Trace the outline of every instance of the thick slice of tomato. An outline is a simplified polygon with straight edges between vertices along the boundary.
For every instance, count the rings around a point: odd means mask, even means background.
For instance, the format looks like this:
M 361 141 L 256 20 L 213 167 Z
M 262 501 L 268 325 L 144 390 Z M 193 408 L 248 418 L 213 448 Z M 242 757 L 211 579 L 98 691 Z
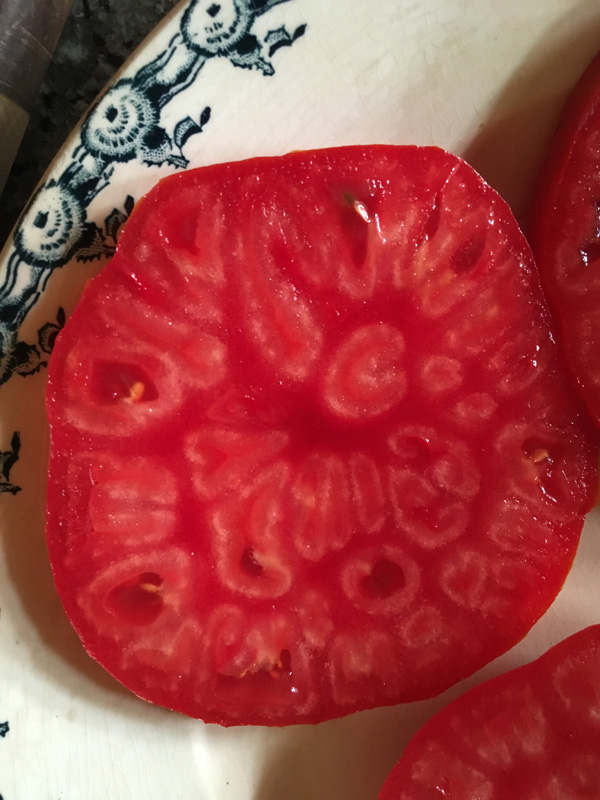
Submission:
M 90 654 L 141 697 L 207 720 L 226 724 L 315 722 L 369 707 L 431 696 L 469 674 L 518 641 L 552 602 L 570 567 L 595 484 L 595 445 L 553 340 L 528 246 L 504 202 L 461 160 L 435 148 L 371 146 L 326 150 L 203 168 L 168 178 L 139 203 L 123 233 L 116 256 L 89 288 L 58 340 L 50 369 L 48 408 L 52 434 L 47 535 L 56 582 L 67 612 Z
M 542 176 L 532 211 L 530 239 L 549 304 L 556 317 L 571 367 L 592 415 L 600 426 L 600 93 L 600 53 L 590 65 L 573 91 L 562 113 L 558 128 L 542 169 Z
M 468 691 L 437 714 L 417 732 L 383 786 L 378 800 L 436 800 L 443 797 L 453 800 L 581 800 L 600 797 L 600 624 L 576 633 L 548 651 L 536 661 L 492 679 Z

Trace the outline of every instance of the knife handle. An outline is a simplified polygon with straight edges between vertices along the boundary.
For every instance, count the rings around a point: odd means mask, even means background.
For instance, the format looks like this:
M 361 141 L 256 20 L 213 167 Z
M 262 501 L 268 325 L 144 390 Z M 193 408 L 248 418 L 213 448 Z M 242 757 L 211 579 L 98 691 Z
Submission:
M 45 70 L 51 58 L 70 7 L 73 0 L 0 0 L 0 194 L 4 186 L 39 92 Z

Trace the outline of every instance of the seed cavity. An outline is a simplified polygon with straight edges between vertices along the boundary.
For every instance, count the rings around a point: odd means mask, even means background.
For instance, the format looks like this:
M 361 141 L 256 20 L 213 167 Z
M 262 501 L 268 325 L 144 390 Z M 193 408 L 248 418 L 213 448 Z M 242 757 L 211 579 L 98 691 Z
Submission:
M 110 590 L 106 598 L 106 604 L 109 610 L 126 623 L 137 626 L 144 626 L 153 623 L 161 613 L 164 603 L 161 593 L 162 578 L 156 572 L 144 572 L 116 586 Z
M 469 272 L 475 267 L 481 258 L 485 245 L 485 237 L 480 236 L 465 243 L 455 251 L 452 257 L 452 268 L 456 275 L 461 275 Z
M 431 240 L 437 233 L 441 222 L 441 213 L 443 200 L 442 193 L 438 192 L 435 198 L 429 214 L 426 220 L 422 230 L 419 244 L 423 241 Z
M 351 192 L 346 190 L 343 194 L 343 201 L 340 205 L 340 221 L 346 240 L 352 264 L 360 271 L 364 266 L 367 258 L 369 231 L 369 224 L 372 220 L 372 216 L 366 204 Z
M 292 669 L 292 659 L 290 651 L 287 649 L 282 649 L 280 656 L 280 667 L 281 671 L 287 673 L 291 673 Z
M 253 679 L 258 680 L 266 678 L 272 679 L 276 681 L 281 679 L 284 676 L 290 676 L 292 671 L 291 665 L 292 661 L 291 654 L 288 649 L 282 649 L 278 657 L 269 662 L 263 662 L 257 661 L 243 670 L 236 676 L 232 676 L 235 680 Z
M 363 577 L 360 583 L 361 592 L 368 598 L 375 598 L 380 599 L 389 597 L 405 587 L 406 581 L 403 569 L 396 562 L 386 559 L 381 559 L 374 564 L 370 574 Z
M 243 552 L 240 561 L 240 565 L 243 571 L 253 577 L 259 577 L 264 573 L 264 569 L 260 562 L 256 557 L 253 548 L 246 548 Z
M 158 399 L 158 391 L 156 386 L 144 369 L 138 365 L 134 364 L 105 361 L 97 361 L 94 365 L 92 373 L 91 385 L 92 391 L 99 401 L 104 403 L 125 402 L 137 403 L 142 402 L 150 402 Z

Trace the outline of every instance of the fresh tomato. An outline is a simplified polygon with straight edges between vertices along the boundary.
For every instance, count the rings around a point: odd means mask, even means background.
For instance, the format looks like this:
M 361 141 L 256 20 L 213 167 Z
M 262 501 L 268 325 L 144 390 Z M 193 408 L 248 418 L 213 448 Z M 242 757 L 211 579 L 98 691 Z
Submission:
M 548 301 L 556 317 L 571 367 L 593 417 L 600 424 L 600 73 L 600 53 L 586 71 L 572 93 L 563 111 L 559 125 L 542 170 L 541 183 L 533 206 L 530 239 Z
M 383 786 L 378 800 L 516 800 L 594 800 L 600 796 L 600 624 L 578 632 L 552 648 L 536 661 L 487 681 L 468 691 L 437 714 L 417 732 Z
M 52 430 L 47 537 L 59 594 L 89 653 L 140 697 L 221 724 L 316 722 L 360 709 L 435 695 L 517 642 L 551 603 L 569 571 L 595 482 L 595 444 L 557 352 L 528 247 L 505 203 L 463 161 L 436 148 L 373 146 L 332 149 L 208 167 L 167 178 L 140 202 L 124 229 L 116 257 L 92 283 L 58 340 L 50 368 L 48 411 Z

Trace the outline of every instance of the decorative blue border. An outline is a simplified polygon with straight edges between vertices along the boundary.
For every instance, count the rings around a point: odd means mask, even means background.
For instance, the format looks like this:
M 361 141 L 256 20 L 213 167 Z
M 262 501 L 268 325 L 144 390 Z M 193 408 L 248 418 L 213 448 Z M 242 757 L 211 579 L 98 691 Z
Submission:
M 267 76 L 275 74 L 271 56 L 281 47 L 290 46 L 305 33 L 305 24 L 290 31 L 284 26 L 269 31 L 261 41 L 252 30 L 256 19 L 285 0 L 192 0 L 183 13 L 178 30 L 164 50 L 131 77 L 121 78 L 108 89 L 91 109 L 80 130 L 79 140 L 65 169 L 40 187 L 30 202 L 14 235 L 13 245 L 0 286 L 0 386 L 14 375 L 28 376 L 46 366 L 57 333 L 65 322 L 64 312 L 60 308 L 54 321 L 45 323 L 38 331 L 36 341 L 25 342 L 18 339 L 19 329 L 25 317 L 41 296 L 52 273 L 72 260 L 83 262 L 111 256 L 116 246 L 116 233 L 131 211 L 134 201 L 129 197 L 105 219 L 102 227 L 87 217 L 88 205 L 108 184 L 116 164 L 135 160 L 146 165 L 167 165 L 181 170 L 189 164 L 182 149 L 190 137 L 200 133 L 211 119 L 211 108 L 205 107 L 196 117 L 188 116 L 177 121 L 172 138 L 161 124 L 162 111 L 176 95 L 193 84 L 207 61 L 219 57 L 226 58 L 233 66 L 256 70 Z M 7 453 L 0 466 L 5 482 L 0 482 L 0 491 L 12 491 L 5 465 L 11 463 Z
M 111 256 L 115 251 L 117 231 L 133 209 L 134 199 L 130 196 L 99 225 L 88 217 L 87 210 L 93 199 L 108 186 L 115 164 L 135 160 L 146 165 L 166 165 L 182 170 L 189 164 L 182 149 L 190 137 L 200 133 L 211 119 L 211 108 L 205 107 L 196 118 L 188 116 L 178 121 L 171 138 L 161 123 L 162 111 L 176 95 L 195 82 L 203 66 L 209 59 L 223 57 L 236 67 L 256 70 L 267 76 L 275 74 L 271 58 L 279 48 L 291 45 L 305 33 L 306 25 L 301 25 L 291 32 L 284 26 L 269 31 L 262 41 L 252 32 L 255 20 L 275 6 L 290 0 L 192 0 L 183 13 L 178 30 L 165 49 L 132 76 L 119 79 L 105 92 L 91 109 L 80 129 L 78 141 L 64 170 L 41 185 L 25 210 L 13 238 L 12 248 L 0 282 L 0 386 L 16 375 L 29 376 L 46 366 L 57 334 L 65 323 L 64 309 L 58 308 L 54 321 L 48 321 L 39 328 L 34 342 L 19 341 L 19 329 L 25 318 L 41 296 L 52 273 L 73 260 L 83 262 Z M 21 489 L 10 480 L 11 469 L 19 458 L 21 440 L 19 432 L 13 432 L 8 451 L 0 451 L 0 493 L 17 494 Z M 4 739 L 10 731 L 9 722 L 0 722 L 0 738 Z
M 0 493 L 10 493 L 14 495 L 20 491 L 20 487 L 13 484 L 10 479 L 10 473 L 13 466 L 18 460 L 21 443 L 19 432 L 14 432 L 11 441 L 10 450 L 4 452 L 0 452 Z M 3 724 L 0 722 L 0 737 L 3 737 L 8 729 L 3 730 Z

